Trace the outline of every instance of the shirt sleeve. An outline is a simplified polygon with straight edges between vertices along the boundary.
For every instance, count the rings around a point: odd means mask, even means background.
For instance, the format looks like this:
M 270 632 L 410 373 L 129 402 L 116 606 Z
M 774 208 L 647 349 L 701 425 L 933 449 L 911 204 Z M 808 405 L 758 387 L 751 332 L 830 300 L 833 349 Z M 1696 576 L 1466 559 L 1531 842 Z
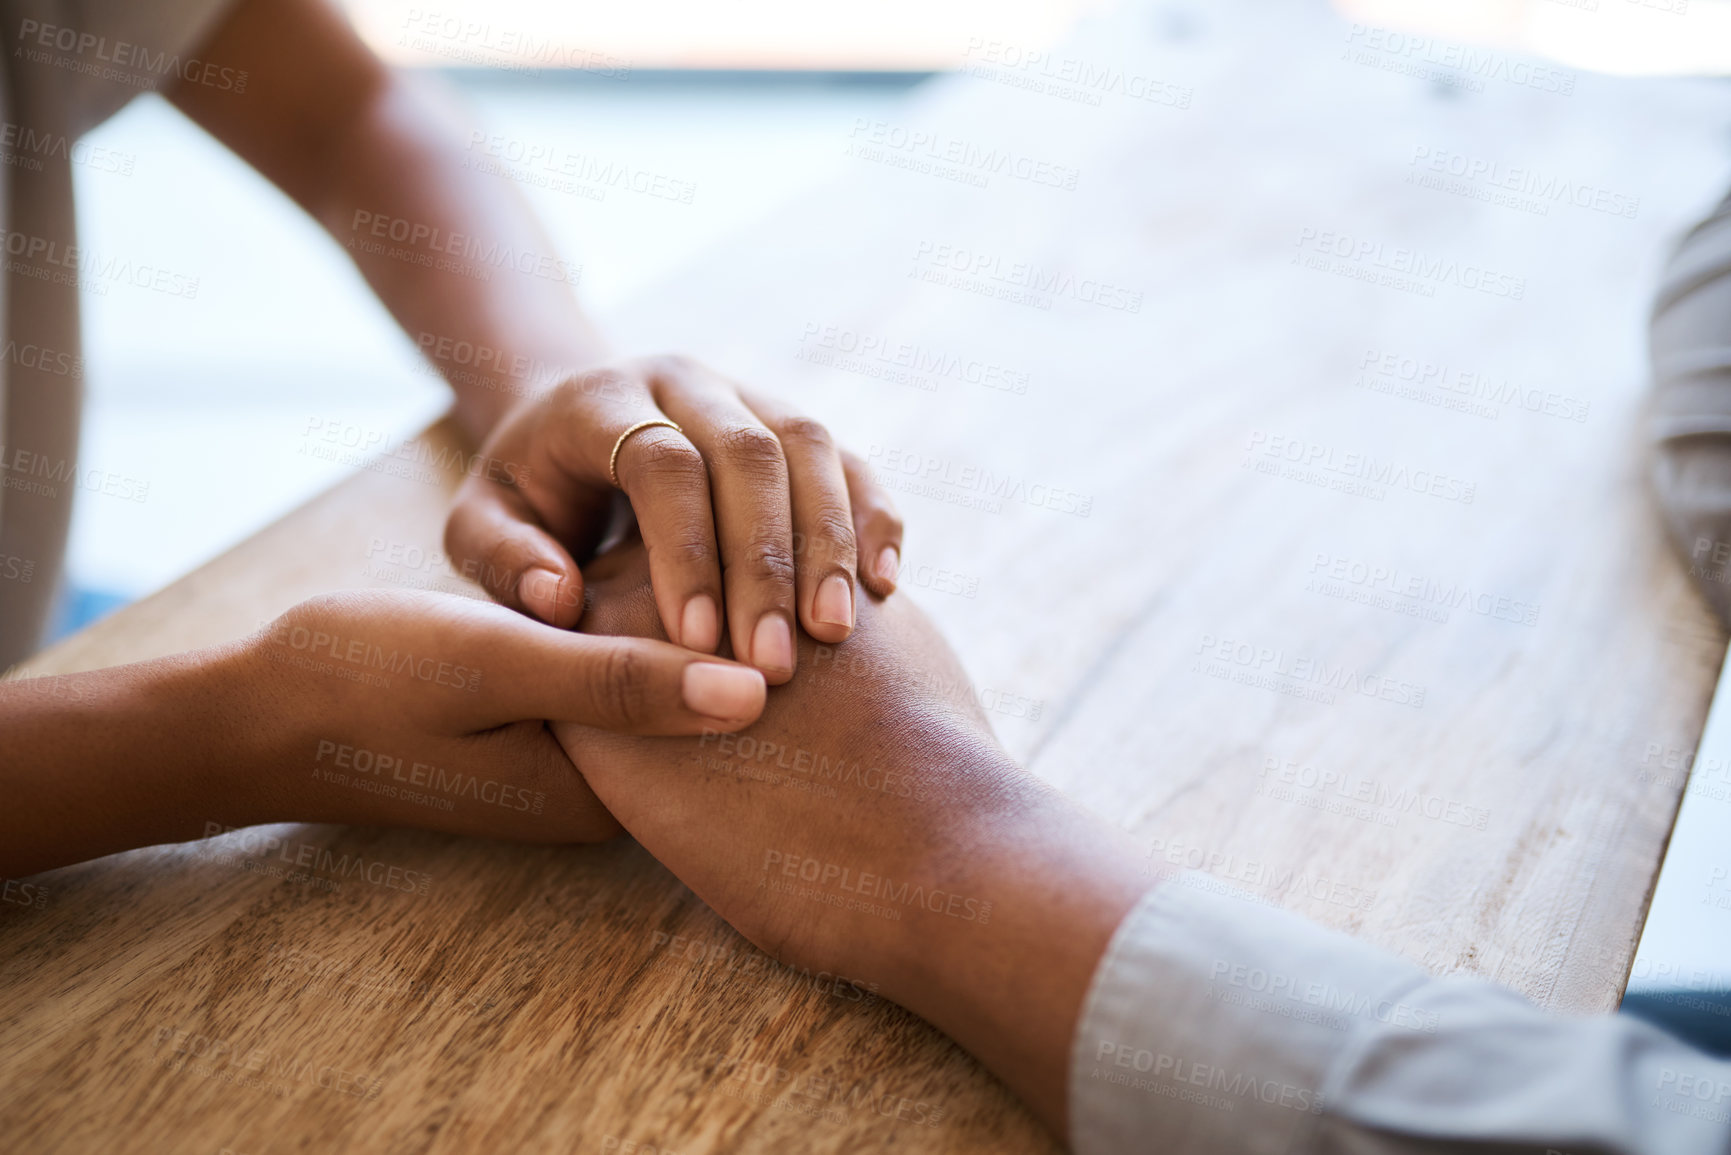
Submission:
M 201 45 L 233 0 L 0 0 L 7 21 L 1 29 L 10 68 L 27 91 L 53 94 L 53 101 L 65 111 L 65 130 L 75 135 L 95 126 L 142 92 L 165 89 L 178 80 L 244 95 L 248 78 L 244 70 L 200 55 Z
M 1179 875 L 1150 892 L 1124 920 L 1098 967 L 1078 1023 L 1070 1072 L 1071 1147 L 1078 1155 L 1344 1152 L 1353 1155 L 1404 1155 L 1469 1149 L 1537 1155 L 1675 1155 L 1731 1151 L 1731 1064 L 1718 1061 L 1628 1016 L 1563 1017 L 1541 1011 L 1513 993 L 1473 978 L 1436 978 L 1388 953 L 1237 893 L 1205 874 Z
M 1652 312 L 1649 335 L 1653 383 L 1648 415 L 1652 432 L 1651 478 L 1666 527 L 1698 590 L 1723 621 L 1731 623 L 1731 428 L 1731 272 L 1731 196 L 1684 236 L 1666 267 Z

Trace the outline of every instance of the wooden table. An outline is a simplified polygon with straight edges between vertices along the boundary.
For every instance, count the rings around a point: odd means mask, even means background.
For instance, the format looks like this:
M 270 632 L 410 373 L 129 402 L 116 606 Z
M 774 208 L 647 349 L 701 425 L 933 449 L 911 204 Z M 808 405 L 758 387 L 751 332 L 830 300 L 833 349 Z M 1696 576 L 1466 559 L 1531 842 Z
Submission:
M 1494 54 L 1405 53 L 1310 6 L 1234 1 L 1134 8 L 1082 31 L 1064 54 L 1093 70 L 1066 91 L 990 46 L 900 123 L 839 138 L 836 182 L 711 254 L 612 323 L 628 348 L 682 348 L 792 399 L 846 433 L 896 488 L 910 527 L 904 583 L 954 639 L 1013 754 L 1138 834 L 1157 874 L 1189 865 L 1445 972 L 1478 972 L 1559 1010 L 1615 1007 L 1680 790 L 1677 774 L 1654 771 L 1696 741 L 1725 643 L 1660 536 L 1641 481 L 1644 309 L 1668 242 L 1726 184 L 1731 101 L 1717 86 L 1562 75 Z M 431 876 L 426 895 L 274 877 L 256 839 L 148 849 L 40 876 L 41 905 L 0 904 L 0 1134 L 18 1151 L 631 1151 L 1050 1151 L 1052 1142 L 978 1064 L 907 1014 L 846 1001 L 779 975 L 635 845 L 538 849 L 395 831 L 294 827 L 264 833 L 372 856 Z M 435 550 L 450 480 L 393 476 L 370 468 L 194 574 L 37 658 L 37 671 L 80 670 L 230 639 L 316 591 L 431 579 L 376 564 L 395 542 Z M 839 1106 L 800 1095 L 818 1077 L 847 1089 Z M 992 148 L 1010 150 L 1001 169 L 964 169 Z

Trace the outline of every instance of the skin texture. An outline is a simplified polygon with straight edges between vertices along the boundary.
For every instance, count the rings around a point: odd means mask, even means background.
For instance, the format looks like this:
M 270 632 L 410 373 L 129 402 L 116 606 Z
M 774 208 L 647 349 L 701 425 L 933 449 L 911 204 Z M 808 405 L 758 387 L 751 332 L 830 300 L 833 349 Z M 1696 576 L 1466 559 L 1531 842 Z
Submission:
M 760 710 L 765 690 L 757 671 L 657 641 L 591 638 L 547 627 L 497 605 L 448 595 L 352 593 L 306 601 L 244 643 L 106 671 L 0 683 L 0 731 L 8 736 L 0 760 L 0 790 L 11 802 L 0 813 L 0 875 L 20 876 L 130 848 L 201 837 L 208 821 L 234 826 L 291 820 L 411 826 L 542 843 L 609 839 L 620 831 L 552 737 L 544 718 L 580 719 L 610 729 L 665 734 L 737 729 Z M 705 717 L 679 705 L 685 673 L 693 666 L 726 665 L 755 688 L 739 717 Z M 494 801 L 456 792 L 454 810 L 434 809 L 333 783 L 315 770 L 386 780 L 427 791 L 436 767 L 448 781 L 477 780 Z
M 614 508 L 609 468 L 619 435 L 645 420 L 672 419 L 684 432 L 660 425 L 635 432 L 620 446 L 616 471 L 647 545 L 658 613 L 665 635 L 694 650 L 713 654 L 726 633 L 734 654 L 743 655 L 775 684 L 793 674 L 792 636 L 799 626 L 829 642 L 843 641 L 850 633 L 859 583 L 879 593 L 893 590 L 902 524 L 862 463 L 840 452 L 823 426 L 767 399 L 746 396 L 738 386 L 689 358 L 657 357 L 588 370 L 508 414 L 482 448 L 484 460 L 523 464 L 525 479 L 513 485 L 503 469 L 472 472 L 458 494 L 445 536 L 453 559 L 475 559 L 501 601 L 561 627 L 575 626 L 581 611 L 582 579 L 575 560 L 590 554 Z M 880 573 L 885 550 L 895 556 Z M 827 583 L 831 601 L 819 602 Z
M 308 819 L 411 826 L 559 842 L 611 837 L 622 824 L 755 943 L 788 962 L 859 974 L 954 1037 L 1002 1077 L 1058 1135 L 1065 1131 L 1065 1070 L 1078 1007 L 1102 949 L 1137 893 L 1133 859 L 1115 833 L 1015 766 L 995 744 L 945 645 L 913 607 L 892 597 L 902 530 L 886 498 L 820 426 L 683 358 L 614 363 L 564 281 L 500 267 L 486 280 L 428 269 L 369 243 L 395 225 L 548 257 L 556 252 L 512 185 L 465 166 L 467 131 L 439 99 L 385 70 L 323 0 L 240 0 L 198 53 L 251 74 L 244 96 L 184 84 L 166 95 L 324 225 L 456 393 L 456 414 L 490 463 L 516 466 L 464 484 L 446 533 L 455 562 L 474 562 L 502 607 L 431 595 L 347 595 L 308 602 L 248 642 L 136 666 L 1 685 L 0 872 L 15 876 L 132 847 L 200 837 L 208 826 Z M 700 720 L 682 705 L 693 650 L 599 637 L 628 634 L 744 654 L 777 688 L 750 736 L 812 765 L 854 765 L 840 802 L 742 775 L 717 738 L 627 736 L 738 729 L 759 712 L 756 700 L 732 719 Z M 311 773 L 347 747 L 546 795 L 539 814 L 486 803 L 441 812 L 334 785 Z M 620 481 L 645 535 L 579 573 L 616 501 L 605 463 L 625 427 L 660 413 L 686 428 L 636 434 L 620 452 Z M 355 679 L 357 652 L 415 653 L 415 672 L 391 672 L 386 685 Z M 789 655 L 759 630 L 778 621 L 798 649 Z M 587 604 L 586 638 L 531 621 L 572 625 Z M 840 601 L 819 601 L 832 579 L 848 587 Z M 846 907 L 856 896 L 901 918 Z M 690 609 L 704 595 L 717 602 L 712 618 Z M 489 349 L 485 365 L 457 352 Z
M 241 0 L 199 53 L 250 74 L 245 94 L 180 83 L 167 94 L 176 106 L 273 182 L 323 225 L 456 393 L 456 415 L 481 449 L 482 463 L 458 493 L 446 531 L 447 552 L 502 603 L 564 628 L 575 624 L 582 602 L 579 563 L 593 549 L 616 492 L 607 468 L 619 435 L 641 420 L 667 417 L 684 428 L 639 431 L 621 446 L 618 475 L 651 549 L 654 584 L 665 634 L 690 648 L 713 653 L 723 635 L 774 683 L 791 677 L 791 635 L 797 625 L 830 642 L 847 637 L 859 583 L 880 595 L 894 589 L 903 527 L 859 461 L 841 456 L 824 426 L 740 387 L 687 357 L 615 361 L 579 307 L 566 268 L 514 184 L 470 165 L 486 144 L 438 92 L 388 71 L 325 0 Z M 522 261 L 487 264 L 485 279 L 420 261 L 504 249 Z
M 19 876 L 133 847 L 196 839 L 211 829 L 291 820 L 397 825 L 520 840 L 583 843 L 629 832 L 752 942 L 785 963 L 857 976 L 943 1030 L 1002 1078 L 1056 1135 L 1065 1135 L 1068 1057 L 1081 1002 L 1111 934 L 1141 893 L 1137 855 L 1120 834 L 1015 765 L 996 744 L 952 652 L 905 597 L 864 600 L 854 634 L 840 647 L 800 638 L 802 671 L 791 683 L 768 691 L 756 670 L 726 663 L 758 687 L 742 718 L 719 720 L 664 706 L 692 669 L 724 663 L 662 641 L 646 549 L 631 538 L 598 559 L 587 573 L 586 635 L 558 630 L 496 605 L 442 595 L 337 594 L 301 604 L 245 643 L 92 673 L 0 683 L 0 794 L 0 875 Z M 484 783 L 489 798 L 451 789 L 451 812 L 359 790 L 325 775 L 419 785 L 433 778 Z
M 1116 829 L 1087 814 L 1019 767 L 998 747 L 950 649 L 906 598 L 864 601 L 854 635 L 841 647 L 802 638 L 801 673 L 788 685 L 773 689 L 761 719 L 736 735 L 635 739 L 575 724 L 551 727 L 594 791 L 622 826 L 753 943 L 786 963 L 877 980 L 883 993 L 947 1032 L 1002 1078 L 1057 1135 L 1065 1135 L 1069 1050 L 1082 999 L 1111 934 L 1142 892 L 1135 851 Z M 590 566 L 585 631 L 655 637 L 659 627 L 642 546 L 628 542 Z M 801 788 L 801 780 L 833 784 L 836 797 Z

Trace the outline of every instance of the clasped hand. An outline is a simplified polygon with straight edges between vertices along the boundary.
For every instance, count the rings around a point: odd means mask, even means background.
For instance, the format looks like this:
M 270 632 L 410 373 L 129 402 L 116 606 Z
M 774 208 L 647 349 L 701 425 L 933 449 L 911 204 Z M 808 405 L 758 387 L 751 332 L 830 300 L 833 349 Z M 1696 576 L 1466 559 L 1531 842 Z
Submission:
M 258 711 L 277 720 L 258 756 L 283 771 L 261 777 L 285 796 L 262 798 L 252 812 L 313 819 L 422 826 L 535 840 L 580 841 L 613 836 L 620 829 L 544 723 L 557 722 L 622 736 L 720 735 L 751 725 L 765 708 L 766 686 L 790 681 L 803 648 L 840 645 L 854 634 L 865 600 L 893 592 L 903 528 L 889 501 L 858 459 L 837 449 L 825 428 L 773 401 L 751 395 L 689 358 L 665 357 L 624 362 L 579 374 L 508 412 L 482 447 L 483 456 L 515 467 L 473 471 L 458 490 L 446 528 L 447 552 L 502 604 L 431 594 L 352 593 L 318 598 L 296 607 L 248 645 L 246 678 L 295 708 Z M 329 786 L 316 771 L 332 748 L 445 771 L 510 777 L 548 800 L 533 814 L 487 807 L 430 812 L 392 797 Z M 632 540 L 596 563 L 588 579 L 578 565 L 623 518 Z M 835 710 L 833 687 L 815 715 L 861 717 L 854 709 Z M 626 600 L 639 612 L 623 630 L 617 602 Z M 678 422 L 680 431 L 661 425 L 619 434 L 660 418 Z M 626 571 L 642 579 L 627 596 L 619 586 Z M 854 738 L 836 732 L 825 742 L 839 751 Z M 616 501 L 615 475 L 630 506 Z M 816 682 L 796 697 L 810 703 Z

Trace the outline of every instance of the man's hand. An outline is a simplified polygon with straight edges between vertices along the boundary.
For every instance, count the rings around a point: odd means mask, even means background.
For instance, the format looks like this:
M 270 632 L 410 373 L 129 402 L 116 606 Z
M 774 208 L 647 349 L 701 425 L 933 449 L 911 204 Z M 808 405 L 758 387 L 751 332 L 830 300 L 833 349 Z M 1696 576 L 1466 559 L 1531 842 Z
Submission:
M 894 590 L 903 525 L 861 461 L 838 450 L 823 426 L 768 400 L 746 394 L 730 381 L 688 358 L 668 357 L 629 362 L 581 373 L 508 413 L 483 446 L 482 459 L 517 465 L 513 470 L 477 470 L 463 483 L 446 528 L 446 550 L 505 604 L 563 628 L 576 625 L 582 604 L 582 577 L 573 557 L 586 557 L 599 541 L 611 513 L 614 468 L 644 537 L 659 620 L 665 636 L 694 651 L 714 653 L 725 629 L 734 653 L 778 684 L 791 677 L 796 661 L 794 638 L 800 629 L 824 642 L 840 643 L 852 632 L 856 614 L 856 579 L 881 596 Z M 676 422 L 641 428 L 620 443 L 621 435 L 644 421 Z
M 1067 1059 L 1081 1000 L 1112 931 L 1145 886 L 1119 832 L 1080 811 L 1009 759 L 995 743 L 959 664 L 931 625 L 905 598 L 863 599 L 855 634 L 840 647 L 801 639 L 801 673 L 772 694 L 759 722 L 735 734 L 641 740 L 579 725 L 557 724 L 552 729 L 599 798 L 631 834 L 747 938 L 785 963 L 879 982 L 882 993 L 938 1025 L 1005 1079 L 1057 1134 L 1063 1134 Z M 627 542 L 589 567 L 585 631 L 655 637 L 660 632 L 642 545 Z
M 895 599 L 862 607 L 860 627 L 844 647 L 804 641 L 800 676 L 771 695 L 759 724 L 736 736 L 710 732 L 691 740 L 632 741 L 579 725 L 554 725 L 553 730 L 620 822 L 748 938 L 799 962 L 832 968 L 846 956 L 858 965 L 852 929 L 860 921 L 840 909 L 784 896 L 765 882 L 780 882 L 779 863 L 810 853 L 893 879 L 919 878 L 940 867 L 935 849 L 961 824 L 1037 785 L 1000 752 L 952 654 L 910 602 Z M 599 634 L 658 636 L 661 630 L 647 581 L 649 560 L 639 544 L 604 554 L 587 572 L 590 600 L 582 628 Z

